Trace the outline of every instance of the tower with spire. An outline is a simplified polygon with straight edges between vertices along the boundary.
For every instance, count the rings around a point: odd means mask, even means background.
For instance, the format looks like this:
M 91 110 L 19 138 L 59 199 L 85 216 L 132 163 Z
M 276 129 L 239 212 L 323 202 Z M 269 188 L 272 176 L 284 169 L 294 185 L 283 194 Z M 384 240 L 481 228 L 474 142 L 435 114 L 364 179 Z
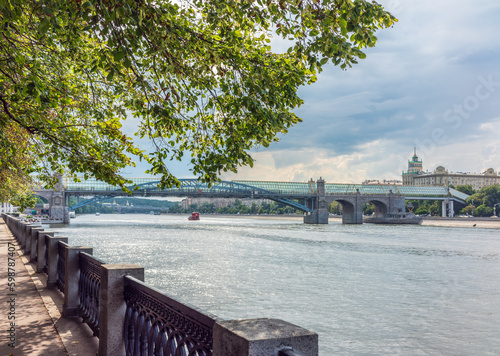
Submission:
M 414 147 L 414 153 L 412 159 L 408 161 L 408 168 L 407 172 L 402 171 L 402 175 L 403 185 L 414 185 L 413 179 L 414 177 L 423 173 L 423 167 L 422 160 L 419 160 L 416 151 L 416 147 Z

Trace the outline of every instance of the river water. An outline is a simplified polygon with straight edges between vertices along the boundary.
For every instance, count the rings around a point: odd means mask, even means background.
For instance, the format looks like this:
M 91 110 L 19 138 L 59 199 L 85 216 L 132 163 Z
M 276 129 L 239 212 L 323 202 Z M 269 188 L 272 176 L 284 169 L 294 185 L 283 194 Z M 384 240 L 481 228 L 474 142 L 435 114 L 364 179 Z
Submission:
M 68 236 L 70 245 L 86 245 L 94 248 L 94 255 L 109 263 L 135 263 L 145 267 L 146 283 L 225 319 L 266 317 L 283 319 L 318 333 L 321 355 L 500 355 L 500 230 L 420 226 L 346 225 L 334 221 L 327 225 L 305 225 L 301 221 L 257 218 L 202 216 L 201 221 L 188 221 L 185 215 L 85 215 L 72 219 L 70 226 L 51 228 L 61 236 Z

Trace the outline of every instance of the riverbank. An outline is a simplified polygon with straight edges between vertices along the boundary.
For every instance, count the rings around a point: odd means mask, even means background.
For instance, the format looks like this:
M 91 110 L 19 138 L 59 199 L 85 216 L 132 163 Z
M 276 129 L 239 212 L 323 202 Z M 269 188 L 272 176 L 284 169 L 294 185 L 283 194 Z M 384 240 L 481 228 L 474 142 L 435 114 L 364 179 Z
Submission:
M 479 228 L 500 229 L 500 218 L 462 218 L 458 217 L 454 218 L 449 218 L 431 217 L 429 218 L 424 218 L 422 225 L 427 226 L 453 227 L 468 228 Z

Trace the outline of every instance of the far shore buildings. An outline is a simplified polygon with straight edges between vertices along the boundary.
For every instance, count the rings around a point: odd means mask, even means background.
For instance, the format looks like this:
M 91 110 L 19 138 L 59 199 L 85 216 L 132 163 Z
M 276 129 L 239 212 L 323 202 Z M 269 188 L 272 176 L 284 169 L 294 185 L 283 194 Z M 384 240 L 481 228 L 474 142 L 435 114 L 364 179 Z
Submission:
M 493 168 L 489 168 L 485 171 L 481 173 L 457 172 L 450 172 L 442 166 L 438 166 L 433 172 L 423 171 L 422 160 L 419 160 L 415 150 L 412 159 L 408 161 L 408 168 L 407 172 L 402 172 L 403 185 L 424 186 L 446 186 L 449 184 L 454 186 L 465 185 L 471 185 L 474 190 L 478 190 L 484 187 L 493 185 L 500 184 L 500 177 Z

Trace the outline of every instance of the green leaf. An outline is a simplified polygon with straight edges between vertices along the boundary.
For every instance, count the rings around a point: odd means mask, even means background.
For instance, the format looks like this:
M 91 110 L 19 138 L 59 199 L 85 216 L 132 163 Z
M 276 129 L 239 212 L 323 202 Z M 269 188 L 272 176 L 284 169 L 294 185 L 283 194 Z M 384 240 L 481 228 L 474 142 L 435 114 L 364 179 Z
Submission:
M 109 81 L 112 81 L 113 80 L 114 72 L 115 74 L 114 69 L 112 69 L 109 73 L 106 78 L 108 82 Z
M 126 53 L 126 51 L 122 50 L 119 51 L 113 54 L 113 56 L 115 60 L 115 61 L 119 61 L 125 57 Z
M 54 14 L 52 9 L 46 6 L 42 6 L 42 8 L 45 14 L 50 15 L 48 16 L 53 16 Z
M 50 22 L 49 18 L 45 17 L 44 17 L 42 21 L 41 21 L 39 25 L 38 30 L 41 34 L 45 34 L 49 28 Z

